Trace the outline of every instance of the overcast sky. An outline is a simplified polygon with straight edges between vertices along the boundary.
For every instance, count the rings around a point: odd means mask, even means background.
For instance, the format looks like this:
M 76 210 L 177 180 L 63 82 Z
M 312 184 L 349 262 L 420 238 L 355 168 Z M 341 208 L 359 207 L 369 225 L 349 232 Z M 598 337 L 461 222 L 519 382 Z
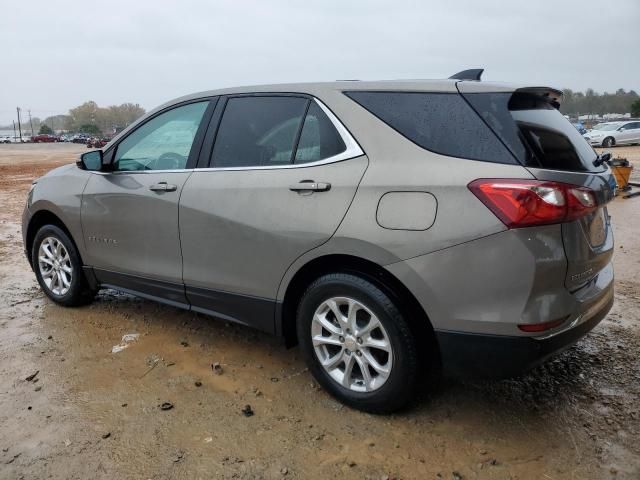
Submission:
M 0 125 L 12 122 L 17 105 L 41 118 L 63 112 L 89 99 L 103 106 L 133 101 L 148 109 L 183 94 L 220 87 L 277 82 L 352 79 L 442 78 L 469 67 L 485 67 L 484 79 L 539 84 L 583 90 L 590 87 L 600 91 L 620 88 L 640 90 L 640 0 L 457 0 L 437 1 L 311 0 L 289 1 L 148 0 L 70 1 L 17 0 L 3 3 L 0 19 Z

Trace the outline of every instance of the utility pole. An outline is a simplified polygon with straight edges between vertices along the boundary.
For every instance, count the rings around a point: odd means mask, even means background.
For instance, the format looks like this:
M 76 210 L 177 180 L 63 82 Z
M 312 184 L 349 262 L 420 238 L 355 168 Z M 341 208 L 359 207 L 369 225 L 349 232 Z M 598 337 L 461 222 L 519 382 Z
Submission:
M 13 121 L 13 125 L 14 137 L 14 143 L 16 140 L 16 130 L 15 121 Z
M 20 107 L 17 107 L 18 125 L 20 142 L 22 142 L 21 122 L 20 115 Z
M 34 135 L 32 120 L 30 110 L 29 108 L 28 112 L 30 125 L 31 127 L 31 132 L 32 138 Z

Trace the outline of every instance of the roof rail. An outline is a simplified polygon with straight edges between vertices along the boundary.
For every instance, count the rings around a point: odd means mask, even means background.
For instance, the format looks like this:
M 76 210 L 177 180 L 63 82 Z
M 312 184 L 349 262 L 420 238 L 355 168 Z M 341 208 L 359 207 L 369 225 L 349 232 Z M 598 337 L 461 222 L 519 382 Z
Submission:
M 469 69 L 467 70 L 461 71 L 449 77 L 449 79 L 460 80 L 471 80 L 480 81 L 483 73 L 485 69 Z

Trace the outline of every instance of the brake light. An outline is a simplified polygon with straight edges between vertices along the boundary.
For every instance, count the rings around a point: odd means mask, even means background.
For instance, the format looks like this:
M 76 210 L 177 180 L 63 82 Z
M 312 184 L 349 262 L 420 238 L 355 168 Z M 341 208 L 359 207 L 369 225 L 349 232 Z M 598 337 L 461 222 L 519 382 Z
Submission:
M 598 207 L 593 190 L 583 187 L 557 182 L 531 180 L 491 179 L 479 179 L 469 183 L 468 188 L 509 228 L 517 228 L 566 222 L 575 220 L 593 211 Z

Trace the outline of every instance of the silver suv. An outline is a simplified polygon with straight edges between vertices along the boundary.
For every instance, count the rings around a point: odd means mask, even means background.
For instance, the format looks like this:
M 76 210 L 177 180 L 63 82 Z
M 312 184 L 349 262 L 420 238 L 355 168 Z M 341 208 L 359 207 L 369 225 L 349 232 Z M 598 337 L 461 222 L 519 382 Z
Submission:
M 284 337 L 288 346 L 298 343 L 314 376 L 330 393 L 348 405 L 371 412 L 391 412 L 407 404 L 417 387 L 433 378 L 424 372 L 501 376 L 517 374 L 577 341 L 605 316 L 613 302 L 612 233 L 605 205 L 614 195 L 609 168 L 558 110 L 561 92 L 550 88 L 510 86 L 480 82 L 476 72 L 463 72 L 450 79 L 433 81 L 343 82 L 246 87 L 192 94 L 161 106 L 118 135 L 103 149 L 82 154 L 77 164 L 58 168 L 33 183 L 22 220 L 25 251 L 43 291 L 56 303 L 71 307 L 91 301 L 100 287 L 108 287 L 249 326 Z

